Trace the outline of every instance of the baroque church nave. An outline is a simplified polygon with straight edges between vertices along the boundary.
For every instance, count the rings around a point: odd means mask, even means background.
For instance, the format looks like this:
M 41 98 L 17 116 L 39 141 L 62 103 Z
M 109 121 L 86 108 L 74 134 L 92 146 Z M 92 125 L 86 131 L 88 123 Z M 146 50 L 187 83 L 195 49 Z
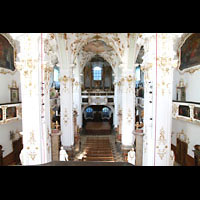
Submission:
M 195 33 L 49 33 L 1 33 L 0 38 L 0 156 L 0 166 L 40 165 L 49 166 L 135 166 L 199 166 L 200 139 L 198 135 L 200 128 L 200 97 L 198 93 L 200 61 L 200 34 Z

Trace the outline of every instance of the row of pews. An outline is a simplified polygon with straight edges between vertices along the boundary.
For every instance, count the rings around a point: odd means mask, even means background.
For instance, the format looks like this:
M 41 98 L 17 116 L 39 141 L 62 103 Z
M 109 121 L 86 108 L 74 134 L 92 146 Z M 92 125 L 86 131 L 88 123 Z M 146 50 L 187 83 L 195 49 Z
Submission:
M 3 148 L 1 144 L 0 147 L 0 166 L 3 166 Z
M 83 161 L 91 161 L 114 162 L 114 158 L 110 142 L 108 137 L 87 137 L 86 141 L 84 145 L 84 148 L 85 156 L 83 157 Z

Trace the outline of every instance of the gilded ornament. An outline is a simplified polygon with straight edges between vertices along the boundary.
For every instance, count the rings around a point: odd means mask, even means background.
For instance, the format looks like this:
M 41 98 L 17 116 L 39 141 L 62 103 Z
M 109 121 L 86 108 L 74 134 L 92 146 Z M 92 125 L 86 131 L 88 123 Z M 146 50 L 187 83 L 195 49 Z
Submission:
M 30 133 L 30 137 L 28 142 L 33 145 L 34 145 L 36 141 L 34 135 L 34 131 L 31 131 Z
M 165 144 L 166 142 L 165 136 L 165 132 L 163 128 L 161 128 L 160 132 L 159 143 L 161 143 Z
M 167 150 L 165 149 L 158 149 L 158 155 L 159 155 L 161 159 L 161 161 L 167 152 Z
M 129 124 L 131 123 L 133 119 L 132 114 L 130 108 L 128 110 L 127 116 L 127 120 Z
M 15 71 L 11 71 L 6 69 L 1 69 L 0 72 L 0 74 L 5 74 L 3 75 L 8 74 L 14 75 L 16 73 L 16 69 Z
M 37 154 L 33 151 L 32 150 L 29 154 L 29 156 L 30 156 L 32 160 L 34 160 Z
M 176 115 L 178 111 L 178 106 L 177 105 L 173 103 L 172 108 L 172 115 L 175 116 L 176 116 Z
M 65 110 L 63 117 L 63 121 L 65 125 L 67 124 L 69 119 L 66 107 Z
M 159 150 L 157 150 L 157 153 L 160 157 L 161 159 L 161 161 L 167 152 L 168 145 L 167 144 L 166 145 L 167 141 L 165 137 L 165 132 L 163 126 L 160 130 L 160 135 L 158 141 L 158 145 L 155 147 Z

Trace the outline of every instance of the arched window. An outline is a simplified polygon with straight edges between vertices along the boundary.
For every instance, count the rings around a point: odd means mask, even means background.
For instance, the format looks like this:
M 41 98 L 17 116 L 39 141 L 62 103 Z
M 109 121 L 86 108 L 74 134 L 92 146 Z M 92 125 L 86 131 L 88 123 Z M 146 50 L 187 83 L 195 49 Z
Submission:
M 140 68 L 140 64 L 137 68 L 136 66 L 135 77 L 136 75 L 136 80 L 138 83 L 141 79 L 140 75 L 141 71 Z
M 85 116 L 87 120 L 89 118 L 93 119 L 93 109 L 91 107 L 87 107 L 89 108 L 86 108 L 85 112 L 86 112 Z
M 89 106 L 86 110 L 87 113 L 89 113 L 93 112 L 93 109 L 90 107 Z
M 105 107 L 101 110 L 105 113 L 109 112 L 109 109 L 106 107 Z
M 54 86 L 55 84 L 55 87 L 58 91 L 60 88 L 60 83 L 59 79 L 60 71 L 59 67 L 55 65 L 54 67 L 53 76 L 53 81 L 52 79 Z
M 57 82 L 59 81 L 59 69 L 56 65 L 54 68 L 54 81 Z
M 106 107 L 105 106 L 102 110 L 102 118 L 109 118 L 110 116 L 110 109 Z
M 98 66 L 95 66 L 93 69 L 93 80 L 98 81 L 98 80 L 102 80 L 102 68 Z

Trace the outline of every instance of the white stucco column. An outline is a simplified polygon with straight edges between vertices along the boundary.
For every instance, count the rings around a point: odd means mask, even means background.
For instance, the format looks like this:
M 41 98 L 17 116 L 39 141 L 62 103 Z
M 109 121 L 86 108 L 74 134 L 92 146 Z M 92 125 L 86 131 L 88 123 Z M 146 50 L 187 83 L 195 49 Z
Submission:
M 73 77 L 72 68 L 75 66 L 71 62 L 72 55 L 68 48 L 68 42 L 66 39 L 65 35 L 61 33 L 57 33 L 59 34 L 55 34 L 55 36 L 58 48 L 58 57 L 60 68 L 60 79 L 59 77 L 60 83 L 60 115 L 61 135 L 61 145 L 66 149 L 71 149 L 74 144 L 74 135 L 73 114 L 73 96 L 72 92 L 73 88 Z
M 130 33 L 131 34 L 127 34 L 127 41 L 125 51 L 122 59 L 122 63 L 120 67 L 122 71 L 121 74 L 121 81 L 120 79 L 121 87 L 121 99 L 122 121 L 122 125 L 121 129 L 122 133 L 122 149 L 129 149 L 133 146 L 135 139 L 134 133 L 135 127 L 135 64 L 137 56 L 137 44 L 138 34 Z
M 127 69 L 124 66 L 123 75 L 121 80 L 122 94 L 121 92 L 122 102 L 122 108 L 121 106 L 122 112 L 122 148 L 126 149 L 126 148 L 130 149 L 133 146 L 134 142 L 134 137 L 133 133 L 135 128 L 135 80 L 132 69 L 131 71 Z
M 144 76 L 145 81 L 144 86 L 145 87 L 144 94 L 144 128 L 143 161 L 143 165 L 154 166 L 168 166 L 169 164 L 171 147 L 172 105 L 172 97 L 173 65 L 177 63 L 173 61 L 175 53 L 173 50 L 173 34 L 169 34 L 161 33 L 157 34 L 155 33 L 153 34 L 147 34 L 145 47 L 144 68 L 145 75 Z
M 62 68 L 61 66 L 60 73 L 60 94 L 61 118 L 61 142 L 65 149 L 70 149 L 74 144 L 74 136 L 73 117 L 73 101 L 72 86 L 73 82 L 72 73 L 70 67 L 68 68 Z
M 74 77 L 73 82 L 73 107 L 75 111 L 76 109 L 77 113 L 77 125 L 80 129 L 82 126 L 82 120 L 81 103 L 82 103 L 81 90 L 80 73 L 80 68 L 76 65 L 73 69 L 73 79 Z
M 112 124 L 114 124 L 114 128 L 118 128 L 117 127 L 119 123 L 118 121 L 118 117 L 119 101 L 119 87 L 117 75 L 115 75 L 114 86 L 114 112 L 113 119 L 114 123 Z
M 22 116 L 23 138 L 23 148 L 22 152 L 21 157 L 23 161 L 23 165 L 33 165 L 45 163 L 50 160 L 50 153 L 48 149 L 48 137 L 45 132 L 43 128 L 43 122 L 45 119 L 45 115 L 42 114 L 44 107 L 42 104 L 42 68 L 42 59 L 41 55 L 42 51 L 41 44 L 41 34 L 25 34 L 21 35 L 18 39 L 20 43 L 20 52 L 18 55 L 19 60 L 16 64 L 18 69 L 20 72 L 21 86 L 22 108 Z
M 43 135 L 43 141 L 46 147 L 44 152 L 43 152 L 45 155 L 45 162 L 49 162 L 52 160 L 51 149 L 51 138 L 50 136 L 51 132 L 51 128 L 50 109 L 50 74 L 51 74 L 53 70 L 53 66 L 50 64 L 45 62 L 43 65 L 42 69 L 43 71 L 43 78 L 42 83 L 43 81 L 42 88 L 42 117 L 42 126 L 44 134 Z

